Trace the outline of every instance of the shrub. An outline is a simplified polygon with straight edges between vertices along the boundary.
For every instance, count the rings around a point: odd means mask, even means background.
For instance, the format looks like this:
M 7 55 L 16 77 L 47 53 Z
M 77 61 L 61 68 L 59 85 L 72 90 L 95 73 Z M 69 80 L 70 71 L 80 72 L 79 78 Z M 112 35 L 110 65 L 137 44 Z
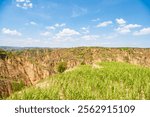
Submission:
M 12 86 L 13 92 L 18 91 L 25 87 L 25 85 L 23 81 L 15 82 L 15 80 L 12 84 Z
M 60 73 L 63 73 L 67 68 L 67 63 L 65 62 L 60 62 L 57 67 L 57 71 Z
M 0 50 L 0 59 L 5 60 L 6 57 L 7 59 L 7 52 L 1 49 Z
M 85 61 L 81 61 L 80 65 L 81 63 L 81 65 L 85 65 Z

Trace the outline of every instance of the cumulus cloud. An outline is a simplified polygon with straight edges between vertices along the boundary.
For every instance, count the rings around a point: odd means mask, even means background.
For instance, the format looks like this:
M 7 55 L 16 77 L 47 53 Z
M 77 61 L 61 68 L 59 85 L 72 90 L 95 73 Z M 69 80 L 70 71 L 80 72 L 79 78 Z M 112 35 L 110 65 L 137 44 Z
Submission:
M 125 25 L 126 23 L 126 21 L 124 19 L 120 18 L 115 20 L 117 21 L 116 22 L 120 25 Z
M 11 30 L 7 28 L 3 28 L 2 31 L 3 34 L 5 34 L 13 36 L 21 36 L 22 34 L 16 30 Z
M 121 27 L 119 27 L 115 30 L 118 31 L 118 32 L 123 34 L 131 32 L 129 28 Z
M 61 37 L 70 36 L 76 35 L 80 35 L 80 33 L 72 29 L 66 28 L 64 29 L 57 34 L 57 36 Z
M 53 42 L 64 42 L 68 41 L 66 42 L 71 41 L 69 42 L 74 41 L 77 39 L 75 39 L 76 37 L 75 36 L 79 35 L 79 32 L 76 31 L 72 29 L 66 28 L 56 34 L 52 37 Z
M 121 26 L 116 29 L 117 32 L 118 30 L 118 32 L 123 34 L 131 32 L 131 29 L 137 28 L 141 27 L 141 25 L 135 24 L 129 24 L 127 25 Z
M 20 8 L 26 9 L 34 7 L 33 6 L 33 2 L 32 4 L 31 0 L 16 0 L 16 6 Z
M 141 25 L 135 24 L 129 24 L 123 27 L 131 29 L 133 28 L 137 28 L 141 27 Z
M 59 24 L 58 23 L 53 26 L 58 27 L 64 27 L 66 24 L 65 23 Z
M 80 35 L 80 33 L 72 29 L 66 28 L 64 29 L 52 37 L 53 39 L 53 41 L 58 42 L 72 41 L 75 41 L 76 40 L 76 36 Z
M 113 23 L 111 22 L 113 21 L 107 21 L 100 23 L 96 26 L 99 27 L 105 27 Z
M 144 28 L 140 30 L 133 33 L 133 35 L 137 36 L 144 35 L 150 35 L 150 27 L 146 28 Z
M 56 32 L 52 33 L 49 31 L 52 30 L 56 28 L 57 27 L 47 27 L 47 29 L 50 29 L 44 32 L 40 33 L 41 36 L 49 37 L 50 38 L 55 42 L 59 42 L 72 41 L 76 40 L 76 37 L 79 35 L 81 34 L 77 31 L 73 29 L 67 28 L 65 28 L 61 30 L 58 31 L 60 32 L 54 33 Z
M 31 3 L 25 3 L 21 4 L 16 4 L 17 7 L 25 9 L 32 8 L 33 6 L 33 4 Z
M 51 26 L 47 26 L 46 29 L 51 30 L 55 30 L 56 28 L 60 28 L 66 26 L 66 24 L 64 23 L 61 24 L 57 23 L 55 25 Z
M 141 25 L 135 24 L 126 24 L 126 21 L 125 20 L 121 18 L 117 18 L 116 21 L 117 25 L 118 23 L 119 25 L 117 29 L 114 29 L 119 33 L 124 34 L 132 32 L 131 31 L 131 29 L 137 28 L 141 27 Z

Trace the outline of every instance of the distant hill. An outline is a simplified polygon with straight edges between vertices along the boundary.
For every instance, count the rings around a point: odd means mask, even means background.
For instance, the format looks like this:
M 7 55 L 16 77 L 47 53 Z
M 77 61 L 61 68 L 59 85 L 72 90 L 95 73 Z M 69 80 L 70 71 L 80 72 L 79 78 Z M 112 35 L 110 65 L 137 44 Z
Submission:
M 5 46 L 0 46 L 1 49 L 8 50 L 15 50 L 24 49 L 21 47 L 17 47 Z

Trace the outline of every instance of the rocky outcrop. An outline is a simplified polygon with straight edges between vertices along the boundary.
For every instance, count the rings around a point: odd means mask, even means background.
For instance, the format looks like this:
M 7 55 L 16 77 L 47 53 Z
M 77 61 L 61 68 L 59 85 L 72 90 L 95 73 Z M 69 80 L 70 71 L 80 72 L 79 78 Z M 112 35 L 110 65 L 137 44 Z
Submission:
M 15 91 L 19 90 L 25 86 L 35 85 L 38 81 L 51 75 L 57 73 L 56 68 L 57 64 L 62 61 L 65 61 L 67 64 L 67 69 L 69 69 L 81 64 L 92 64 L 96 62 L 107 61 L 111 61 L 128 62 L 128 63 L 141 65 L 149 67 L 150 65 L 150 49 L 130 49 L 122 48 L 118 49 L 104 48 L 72 48 L 68 49 L 35 49 L 19 51 L 12 52 L 12 55 L 7 57 L 0 57 L 0 98 L 6 97 L 8 96 Z

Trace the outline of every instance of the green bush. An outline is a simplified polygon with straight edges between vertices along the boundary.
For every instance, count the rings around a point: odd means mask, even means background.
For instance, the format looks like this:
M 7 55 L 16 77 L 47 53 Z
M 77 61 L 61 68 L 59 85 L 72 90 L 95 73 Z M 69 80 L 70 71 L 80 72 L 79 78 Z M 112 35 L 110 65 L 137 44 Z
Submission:
M 67 63 L 65 62 L 60 62 L 57 67 L 57 72 L 62 73 L 67 69 Z
M 12 88 L 13 92 L 18 91 L 25 87 L 25 85 L 23 81 L 18 81 L 20 82 L 13 82 L 12 84 Z

